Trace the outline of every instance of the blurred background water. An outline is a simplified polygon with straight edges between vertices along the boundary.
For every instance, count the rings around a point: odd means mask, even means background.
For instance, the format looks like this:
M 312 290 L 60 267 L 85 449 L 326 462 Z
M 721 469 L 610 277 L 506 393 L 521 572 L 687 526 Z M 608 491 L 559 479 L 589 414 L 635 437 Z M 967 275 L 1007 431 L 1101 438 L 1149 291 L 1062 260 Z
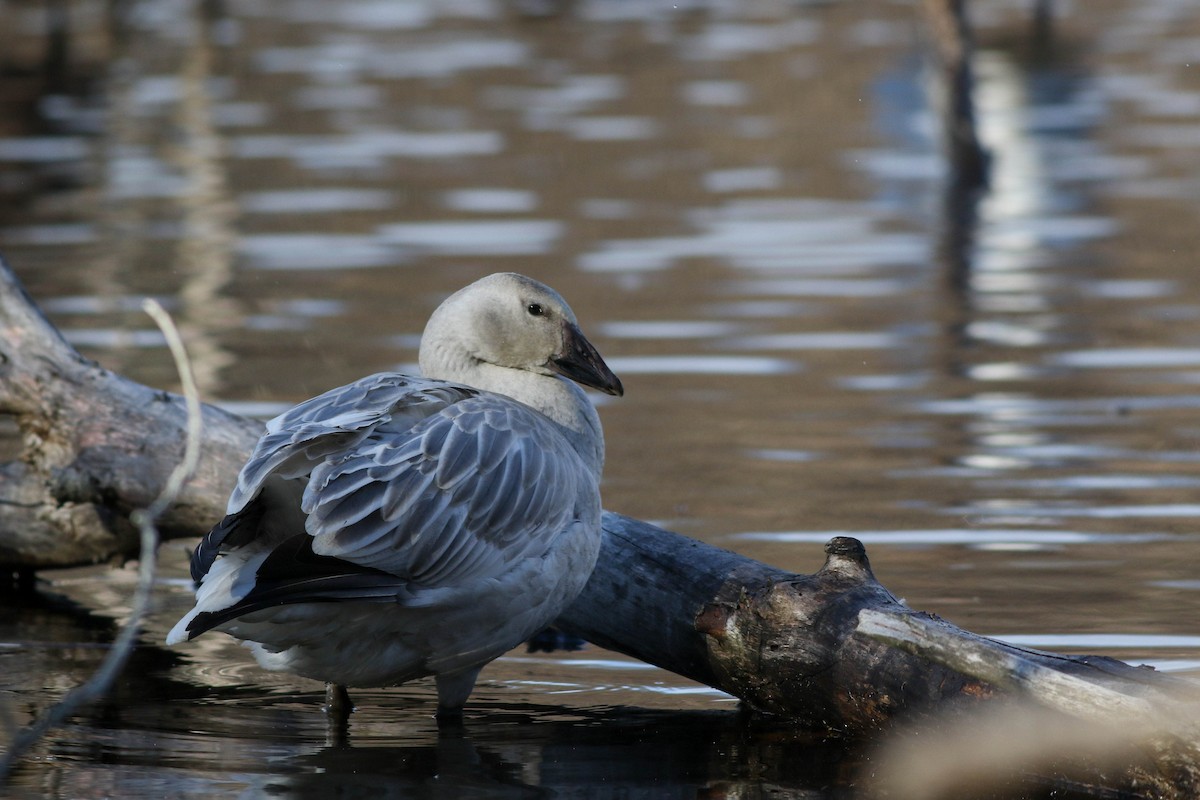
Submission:
M 489 271 L 524 271 L 561 290 L 628 390 L 600 407 L 608 442 L 605 506 L 802 573 L 818 568 L 825 540 L 846 533 L 866 542 L 877 576 L 907 602 L 974 631 L 1049 649 L 1103 653 L 1176 671 L 1200 667 L 1200 263 L 1200 16 L 1192 0 L 980 1 L 969 4 L 978 40 L 975 101 L 993 178 L 969 229 L 947 211 L 928 29 L 917 2 L 629 2 L 625 0 L 243 0 L 6 0 L 0 17 L 0 249 L 54 321 L 83 353 L 139 381 L 174 390 L 177 380 L 160 336 L 138 309 L 143 296 L 160 298 L 182 326 L 206 400 L 261 417 L 373 370 L 414 368 L 420 329 L 440 298 Z M 182 543 L 168 543 L 158 609 L 113 702 L 58 732 L 18 774 L 13 790 L 53 797 L 225 795 L 336 796 L 835 797 L 854 781 L 854 759 L 797 731 L 740 722 L 730 697 L 596 648 L 568 656 L 511 655 L 485 670 L 463 733 L 438 736 L 430 685 L 359 694 L 350 747 L 326 746 L 318 686 L 264 673 L 221 636 L 168 651 L 156 643 L 189 602 Z M 0 609 L 0 709 L 21 725 L 90 673 L 128 606 L 133 570 L 106 568 L 45 574 L 43 600 Z

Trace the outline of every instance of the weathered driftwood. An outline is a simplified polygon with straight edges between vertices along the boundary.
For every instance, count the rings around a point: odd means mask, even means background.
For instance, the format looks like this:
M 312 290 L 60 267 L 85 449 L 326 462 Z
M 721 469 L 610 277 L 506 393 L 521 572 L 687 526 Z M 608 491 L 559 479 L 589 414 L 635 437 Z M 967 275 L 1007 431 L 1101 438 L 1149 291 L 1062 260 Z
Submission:
M 114 557 L 133 557 L 138 551 L 138 534 L 128 518 L 130 510 L 147 507 L 158 495 L 173 467 L 181 461 L 185 446 L 186 410 L 182 397 L 146 387 L 115 374 L 80 356 L 38 310 L 7 266 L 0 259 L 0 425 L 15 441 L 4 442 L 12 457 L 0 465 L 0 567 L 22 571 L 93 563 Z M 226 498 L 237 472 L 263 428 L 261 424 L 206 405 L 203 410 L 205 435 L 199 468 L 175 504 L 159 522 L 165 538 L 198 535 L 223 514 Z
M 898 716 L 918 717 L 947 709 L 972 708 L 997 697 L 1025 696 L 1079 717 L 1153 714 L 1195 697 L 1194 684 L 1104 658 L 1064 656 L 1021 649 L 976 636 L 937 618 L 909 609 L 873 578 L 862 543 L 842 536 L 828 543 L 826 564 L 813 575 L 793 574 L 611 512 L 605 512 L 606 538 L 598 567 L 581 596 L 559 621 L 559 626 L 592 641 L 732 693 L 755 709 L 789 717 L 804 725 L 854 734 L 878 731 Z M 135 555 L 137 540 L 126 514 L 152 500 L 183 451 L 186 417 L 182 398 L 138 385 L 80 357 L 43 317 L 0 261 L 0 414 L 12 418 L 17 440 L 10 461 L 0 467 L 0 564 L 10 570 L 33 570 Z M 197 475 L 162 519 L 163 536 L 198 536 L 219 518 L 228 492 L 262 425 L 206 406 L 204 449 Z M 1157 736 L 1155 762 L 1138 779 L 1153 782 L 1159 797 L 1189 797 L 1199 786 L 1193 727 L 1183 724 Z

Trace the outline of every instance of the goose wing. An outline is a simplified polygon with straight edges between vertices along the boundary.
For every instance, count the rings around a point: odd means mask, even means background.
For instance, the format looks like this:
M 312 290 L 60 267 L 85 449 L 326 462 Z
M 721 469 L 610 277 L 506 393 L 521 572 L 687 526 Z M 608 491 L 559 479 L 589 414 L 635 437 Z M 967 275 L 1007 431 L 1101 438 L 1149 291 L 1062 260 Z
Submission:
M 478 395 L 478 391 L 465 386 L 397 373 L 378 373 L 326 392 L 296 406 L 266 423 L 266 430 L 240 473 L 227 505 L 226 517 L 204 537 L 191 556 L 190 571 L 197 586 L 221 554 L 257 541 L 280 539 L 280 530 L 298 529 L 300 487 L 311 471 L 325 459 L 349 453 L 383 424 L 401 430 L 460 400 Z
M 357 445 L 383 424 L 399 431 L 458 401 L 479 394 L 477 390 L 455 384 L 396 373 L 380 373 L 368 376 L 305 401 L 269 421 L 251 457 L 241 471 L 227 506 L 227 514 L 237 513 L 260 492 L 269 476 L 287 479 L 305 476 L 319 463 L 329 457 L 352 452 Z
M 498 395 L 482 394 L 462 399 L 399 431 L 391 422 L 380 425 L 352 450 L 325 459 L 313 469 L 301 503 L 314 552 L 394 575 L 423 586 L 436 587 L 503 573 L 515 562 L 546 551 L 555 538 L 579 518 L 599 514 L 598 482 L 551 420 L 528 407 Z
M 598 481 L 550 419 L 514 400 L 455 385 L 397 375 L 371 376 L 302 404 L 272 421 L 241 476 L 229 506 L 231 513 L 204 539 L 193 557 L 193 577 L 200 582 L 220 554 L 254 542 L 278 499 L 270 490 L 274 478 L 309 478 L 300 501 L 305 531 L 271 543 L 270 552 L 257 561 L 251 583 L 232 605 L 207 611 L 186 625 L 189 637 L 253 610 L 286 603 L 350 600 L 420 604 L 422 594 L 500 577 L 518 561 L 545 553 L 555 538 L 578 521 L 599 523 Z

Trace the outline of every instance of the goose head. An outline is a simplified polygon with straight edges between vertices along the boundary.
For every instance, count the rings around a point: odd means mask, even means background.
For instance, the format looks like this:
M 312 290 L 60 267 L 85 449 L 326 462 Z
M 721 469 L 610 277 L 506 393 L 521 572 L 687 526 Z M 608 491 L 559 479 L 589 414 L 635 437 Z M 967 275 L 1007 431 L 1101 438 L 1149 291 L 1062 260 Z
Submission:
M 510 386 L 520 382 L 509 370 L 544 376 L 560 376 L 611 395 L 623 395 L 623 385 L 579 328 L 575 313 L 557 292 L 536 280 L 514 273 L 497 273 L 476 281 L 447 298 L 432 315 L 422 337 L 419 360 L 422 371 L 429 377 L 458 381 L 487 390 L 516 395 Z

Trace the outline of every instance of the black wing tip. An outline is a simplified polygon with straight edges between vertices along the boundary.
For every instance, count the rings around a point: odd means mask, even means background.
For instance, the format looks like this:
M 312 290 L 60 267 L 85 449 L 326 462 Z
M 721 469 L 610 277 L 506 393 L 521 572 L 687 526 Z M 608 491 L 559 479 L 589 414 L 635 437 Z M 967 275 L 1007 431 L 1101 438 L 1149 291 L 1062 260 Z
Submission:
M 305 533 L 295 535 L 281 543 L 259 567 L 255 575 L 255 584 L 248 594 L 229 607 L 197 613 L 185 628 L 189 640 L 242 616 L 266 609 L 295 604 L 341 602 L 401 603 L 406 595 L 407 581 L 388 572 L 358 565 L 332 557 L 319 555 L 312 550 L 313 537 Z M 207 571 L 216 555 L 216 545 L 222 537 L 214 537 L 220 527 L 234 517 L 227 517 L 198 547 L 193 559 L 193 566 L 202 558 L 200 549 L 208 546 L 212 552 L 203 570 Z M 192 577 L 199 582 L 194 568 Z
M 257 535 L 258 527 L 265 510 L 265 505 L 260 502 L 252 502 L 242 510 L 226 516 L 207 533 L 196 547 L 190 560 L 190 575 L 197 588 L 208 573 L 216 559 L 224 552 L 232 548 L 245 544 Z
M 224 518 L 205 535 L 193 551 L 190 561 L 190 575 L 197 587 L 211 568 L 221 550 L 221 546 L 234 527 L 237 519 L 231 515 Z
M 194 617 L 188 624 L 186 628 L 187 636 L 186 641 L 190 641 L 219 625 L 226 620 L 218 618 L 221 616 L 219 612 L 201 612 Z

